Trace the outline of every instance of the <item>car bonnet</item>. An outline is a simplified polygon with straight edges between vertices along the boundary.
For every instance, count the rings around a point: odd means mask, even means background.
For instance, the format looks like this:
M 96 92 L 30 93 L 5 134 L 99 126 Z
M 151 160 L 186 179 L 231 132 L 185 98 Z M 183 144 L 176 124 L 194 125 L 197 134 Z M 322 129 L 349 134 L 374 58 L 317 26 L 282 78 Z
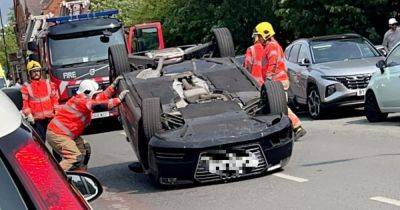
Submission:
M 20 113 L 14 104 L 3 91 L 0 90 L 0 138 L 7 135 L 11 133 L 20 127 L 22 121 L 22 117 Z

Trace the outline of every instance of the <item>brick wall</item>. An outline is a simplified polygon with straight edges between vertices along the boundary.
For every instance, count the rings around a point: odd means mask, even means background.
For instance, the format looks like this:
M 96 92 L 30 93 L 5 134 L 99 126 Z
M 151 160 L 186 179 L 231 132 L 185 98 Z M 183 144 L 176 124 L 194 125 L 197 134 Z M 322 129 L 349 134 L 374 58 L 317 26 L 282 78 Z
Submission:
M 60 8 L 60 3 L 64 0 L 42 0 L 42 9 L 44 14 L 49 14 L 51 13 L 55 15 L 55 16 L 59 16 Z

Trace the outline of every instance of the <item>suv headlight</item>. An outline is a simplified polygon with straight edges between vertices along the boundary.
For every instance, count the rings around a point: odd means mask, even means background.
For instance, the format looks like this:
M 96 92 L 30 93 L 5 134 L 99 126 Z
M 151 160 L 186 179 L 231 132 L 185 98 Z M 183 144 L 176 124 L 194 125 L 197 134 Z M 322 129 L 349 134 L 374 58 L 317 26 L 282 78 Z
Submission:
M 326 87 L 326 97 L 328 97 L 335 93 L 336 92 L 336 88 L 334 83 L 333 85 L 330 85 Z

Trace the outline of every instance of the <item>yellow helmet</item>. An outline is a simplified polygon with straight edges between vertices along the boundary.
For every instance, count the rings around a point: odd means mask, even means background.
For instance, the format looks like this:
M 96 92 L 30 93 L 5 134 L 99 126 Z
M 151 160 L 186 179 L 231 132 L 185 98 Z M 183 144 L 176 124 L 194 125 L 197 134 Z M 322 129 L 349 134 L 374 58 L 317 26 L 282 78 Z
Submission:
M 29 63 L 28 61 L 27 67 L 27 71 L 29 72 L 33 70 L 41 69 L 42 68 L 39 62 L 35 61 L 30 61 Z
M 275 35 L 275 32 L 272 26 L 269 22 L 260 22 L 255 28 L 253 35 L 261 35 L 264 39 L 268 39 Z M 256 38 L 255 36 L 254 38 Z

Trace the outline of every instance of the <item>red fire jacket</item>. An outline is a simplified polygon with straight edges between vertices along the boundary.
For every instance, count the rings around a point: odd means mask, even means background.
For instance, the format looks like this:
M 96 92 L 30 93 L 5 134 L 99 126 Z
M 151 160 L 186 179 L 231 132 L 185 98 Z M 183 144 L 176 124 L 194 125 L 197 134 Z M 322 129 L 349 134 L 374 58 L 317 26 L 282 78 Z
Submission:
M 68 136 L 72 139 L 79 137 L 83 132 L 86 126 L 90 124 L 93 111 L 99 109 L 105 110 L 109 110 L 119 105 L 121 102 L 119 98 L 111 98 L 115 91 L 110 85 L 106 90 L 97 95 L 95 99 L 90 99 L 83 93 L 76 95 L 67 101 L 67 103 L 58 110 L 55 117 L 49 124 L 48 129 L 56 134 Z
M 27 116 L 31 114 L 33 115 L 34 119 L 39 120 L 50 118 L 54 117 L 55 109 L 57 108 L 58 104 L 59 97 L 58 92 L 55 85 L 48 80 L 42 80 L 44 79 L 36 81 L 36 80 L 31 81 L 31 83 L 26 83 L 22 86 L 21 91 L 23 99 L 23 107 L 22 112 Z

